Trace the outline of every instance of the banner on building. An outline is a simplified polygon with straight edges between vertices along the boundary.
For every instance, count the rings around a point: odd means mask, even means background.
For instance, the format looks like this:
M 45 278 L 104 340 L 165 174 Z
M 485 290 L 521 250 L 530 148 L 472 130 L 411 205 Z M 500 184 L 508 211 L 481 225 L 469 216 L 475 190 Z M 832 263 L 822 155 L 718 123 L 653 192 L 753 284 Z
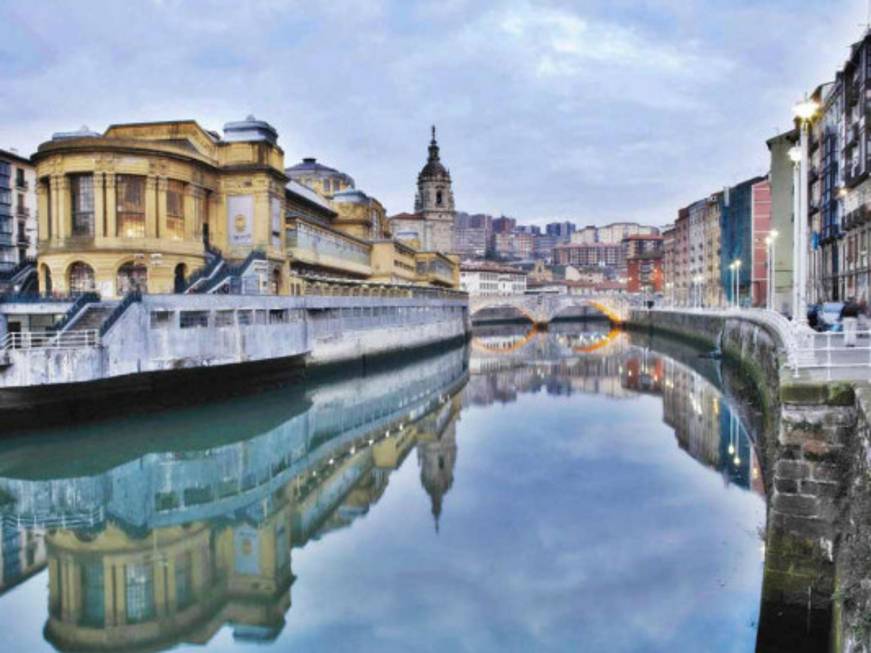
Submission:
M 227 200 L 227 214 L 228 218 L 227 233 L 230 246 L 236 246 L 251 245 L 253 240 L 253 216 L 254 208 L 253 195 L 239 195 L 237 196 L 229 196 Z

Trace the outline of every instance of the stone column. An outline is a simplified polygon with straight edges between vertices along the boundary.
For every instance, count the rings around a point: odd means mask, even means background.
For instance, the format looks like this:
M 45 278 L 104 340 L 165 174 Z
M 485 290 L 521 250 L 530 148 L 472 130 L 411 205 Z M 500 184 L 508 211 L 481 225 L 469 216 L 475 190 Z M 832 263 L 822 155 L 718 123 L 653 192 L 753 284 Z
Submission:
M 50 214 L 50 227 L 52 240 L 56 241 L 60 238 L 59 225 L 59 214 L 60 208 L 59 204 L 60 190 L 60 180 L 58 175 L 52 174 L 48 180 L 50 190 L 49 194 Z
M 195 232 L 196 206 L 196 201 L 202 192 L 200 189 L 191 184 L 185 184 L 183 215 L 184 215 L 184 240 L 189 241 L 194 240 L 196 236 Z
M 106 235 L 105 204 L 104 191 L 104 172 L 94 172 L 93 176 L 94 212 L 94 238 L 98 242 L 104 239 Z
M 158 189 L 157 178 L 152 175 L 146 177 L 145 188 L 145 238 L 157 238 L 157 233 L 158 210 L 157 201 Z
M 166 177 L 162 176 L 157 178 L 157 211 L 156 234 L 157 238 L 166 238 L 168 235 L 167 220 L 167 191 L 168 181 Z
M 59 207 L 58 222 L 59 232 L 58 234 L 61 239 L 66 239 L 70 237 L 72 232 L 71 211 L 72 208 L 70 178 L 65 175 L 60 175 L 59 182 L 59 199 L 58 203 Z
M 105 187 L 105 215 L 106 231 L 105 235 L 108 239 L 117 237 L 117 207 L 116 184 L 116 178 L 115 174 L 111 172 L 107 172 L 104 179 Z
M 37 240 L 41 243 L 49 240 L 52 233 L 50 223 L 50 201 L 49 184 L 45 183 L 41 180 L 37 180 L 36 184 L 37 200 L 37 209 L 38 223 Z

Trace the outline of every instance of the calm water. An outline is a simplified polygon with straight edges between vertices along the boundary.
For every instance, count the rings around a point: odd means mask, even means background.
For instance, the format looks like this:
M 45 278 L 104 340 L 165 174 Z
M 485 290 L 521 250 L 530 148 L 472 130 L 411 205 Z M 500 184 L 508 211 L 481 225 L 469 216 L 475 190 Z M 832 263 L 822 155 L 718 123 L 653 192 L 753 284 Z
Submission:
M 0 444 L 0 509 L 3 519 L 0 637 L 4 650 L 206 650 L 369 651 L 666 651 L 745 652 L 754 650 L 763 564 L 761 535 L 766 511 L 758 464 L 744 427 L 719 392 L 715 366 L 688 355 L 694 369 L 595 323 L 555 324 L 547 334 L 512 326 L 482 328 L 470 346 L 371 370 L 366 377 L 313 379 L 304 389 L 278 391 L 204 407 L 9 440 Z

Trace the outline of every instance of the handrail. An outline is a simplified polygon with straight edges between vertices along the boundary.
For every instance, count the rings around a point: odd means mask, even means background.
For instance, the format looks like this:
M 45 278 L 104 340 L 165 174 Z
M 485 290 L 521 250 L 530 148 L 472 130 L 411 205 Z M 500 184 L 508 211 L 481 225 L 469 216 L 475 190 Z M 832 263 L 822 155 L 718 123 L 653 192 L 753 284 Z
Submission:
M 15 350 L 48 349 L 74 349 L 96 347 L 100 345 L 100 334 L 93 328 L 88 330 L 74 330 L 62 332 L 51 331 L 39 332 L 28 331 L 7 333 L 0 341 L 0 350 L 6 351 Z
M 203 266 L 194 271 L 186 281 L 184 287 L 181 292 L 186 294 L 196 284 L 202 280 L 211 277 L 217 270 L 224 261 L 224 260 L 219 250 L 216 250 L 217 253 L 209 251 L 211 257 L 207 263 Z
M 251 264 L 256 260 L 267 260 L 266 254 L 261 250 L 252 250 L 240 264 L 236 265 L 225 265 L 223 274 L 216 276 L 205 283 L 199 290 L 199 294 L 206 294 L 217 287 L 225 281 L 234 277 L 240 277 Z
M 134 303 L 142 302 L 142 293 L 139 289 L 135 289 L 128 292 L 117 306 L 113 310 L 103 322 L 98 330 L 101 337 L 106 335 L 111 328 L 129 307 Z
M 33 266 L 35 271 L 36 259 L 27 258 L 7 270 L 0 271 L 0 280 L 5 281 L 11 280 L 21 272 L 27 269 L 28 267 Z
M 66 312 L 61 320 L 52 327 L 54 331 L 62 331 L 77 317 L 80 312 L 87 304 L 99 302 L 100 298 L 99 294 L 92 292 L 86 292 L 77 296 L 72 306 Z

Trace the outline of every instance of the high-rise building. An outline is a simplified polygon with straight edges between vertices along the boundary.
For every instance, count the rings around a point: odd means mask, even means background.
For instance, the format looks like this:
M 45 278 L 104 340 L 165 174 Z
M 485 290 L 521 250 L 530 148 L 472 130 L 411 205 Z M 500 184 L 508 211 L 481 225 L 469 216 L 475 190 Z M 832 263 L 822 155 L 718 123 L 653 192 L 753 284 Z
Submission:
M 757 191 L 755 202 L 753 187 L 763 182 L 767 187 L 768 183 L 766 177 L 754 177 L 731 187 L 725 188 L 720 198 L 721 250 L 721 283 L 727 303 L 731 303 L 739 298 L 743 306 L 751 302 L 750 289 L 754 265 L 754 254 L 753 239 L 755 235 L 761 235 L 764 220 L 762 216 L 764 203 L 761 191 Z M 758 217 L 758 224 L 754 231 L 754 210 Z M 767 209 L 770 219 L 770 192 Z M 737 298 L 735 282 L 737 278 L 737 285 Z
M 11 269 L 29 259 L 35 259 L 37 239 L 37 212 L 35 167 L 30 160 L 14 152 L 0 150 L 0 271 Z
M 453 252 L 465 258 L 484 258 L 488 252 L 492 231 L 492 217 L 484 214 L 470 214 L 463 212 L 457 212 L 454 225 L 454 243 Z

